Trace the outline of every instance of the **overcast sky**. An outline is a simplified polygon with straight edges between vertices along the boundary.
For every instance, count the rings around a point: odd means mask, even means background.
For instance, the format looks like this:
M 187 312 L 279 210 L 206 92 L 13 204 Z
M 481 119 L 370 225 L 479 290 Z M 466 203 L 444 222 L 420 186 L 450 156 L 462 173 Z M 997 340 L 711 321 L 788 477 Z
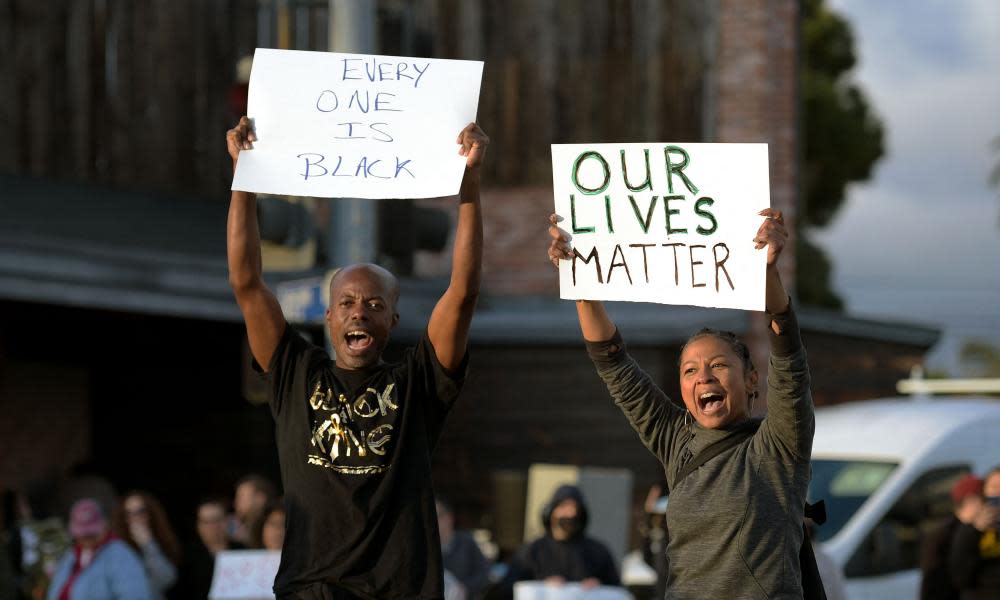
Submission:
M 1000 0 L 828 0 L 828 4 L 852 23 L 859 62 L 852 76 L 862 85 L 887 131 L 887 150 L 871 181 L 849 187 L 848 198 L 834 223 L 816 236 L 836 262 L 835 283 L 852 314 L 888 317 L 942 325 L 947 336 L 930 357 L 931 366 L 955 369 L 954 353 L 962 339 L 974 335 L 1000 346 L 1000 190 L 988 187 L 990 167 L 1000 161 L 1000 152 L 991 148 L 991 141 L 1000 136 Z

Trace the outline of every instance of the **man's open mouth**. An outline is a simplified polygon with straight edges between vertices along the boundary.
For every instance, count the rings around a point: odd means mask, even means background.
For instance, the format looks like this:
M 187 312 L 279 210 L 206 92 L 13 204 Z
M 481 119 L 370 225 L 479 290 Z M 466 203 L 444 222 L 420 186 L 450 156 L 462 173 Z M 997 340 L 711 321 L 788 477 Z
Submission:
M 708 415 L 713 414 L 722 408 L 724 403 L 725 395 L 719 392 L 703 392 L 698 398 L 699 407 L 702 413 Z
M 353 351 L 362 351 L 368 349 L 374 342 L 374 338 L 367 332 L 359 330 L 354 330 L 346 333 L 344 337 L 348 348 Z

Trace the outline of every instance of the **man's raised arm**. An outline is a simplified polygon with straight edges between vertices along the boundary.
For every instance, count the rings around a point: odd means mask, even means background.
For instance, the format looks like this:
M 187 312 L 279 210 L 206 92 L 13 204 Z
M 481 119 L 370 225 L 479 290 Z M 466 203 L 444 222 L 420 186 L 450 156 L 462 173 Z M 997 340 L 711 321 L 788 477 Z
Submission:
M 227 221 L 227 252 L 230 283 L 246 324 L 251 352 L 259 365 L 266 370 L 284 331 L 285 321 L 276 297 L 266 286 L 263 279 L 261 261 L 261 249 L 256 206 L 256 194 L 233 190 Z M 250 150 L 256 138 L 250 120 L 243 116 L 237 126 L 227 132 L 227 147 L 233 162 L 234 171 L 241 150 Z
M 459 368 L 466 351 L 471 322 L 480 287 L 482 265 L 483 229 L 480 202 L 480 172 L 489 139 L 476 123 L 471 123 L 459 134 L 460 154 L 467 157 L 467 164 L 459 195 L 459 206 L 449 287 L 435 306 L 428 325 L 428 336 L 438 360 L 445 369 L 452 370 Z

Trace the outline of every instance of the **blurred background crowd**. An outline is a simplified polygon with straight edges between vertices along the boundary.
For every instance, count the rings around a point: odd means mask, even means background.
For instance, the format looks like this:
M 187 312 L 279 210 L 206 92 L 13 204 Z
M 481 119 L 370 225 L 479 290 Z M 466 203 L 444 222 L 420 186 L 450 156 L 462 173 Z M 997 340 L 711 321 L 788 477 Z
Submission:
M 853 435 L 877 421 L 874 398 L 896 395 L 900 379 L 1000 378 L 1000 274 L 990 260 L 1000 252 L 995 181 L 999 183 L 1000 4 L 987 0 L 934 3 L 798 0 L 171 0 L 0 0 L 0 235 L 0 488 L 4 488 L 2 589 L 41 593 L 77 530 L 140 557 L 155 589 L 206 589 L 212 553 L 236 543 L 252 548 L 274 543 L 280 513 L 263 522 L 278 473 L 271 416 L 250 363 L 242 320 L 227 282 L 224 232 L 231 171 L 222 136 L 244 111 L 254 47 L 484 60 L 478 120 L 493 138 L 483 178 L 486 252 L 482 295 L 471 335 L 473 375 L 449 419 L 434 458 L 434 484 L 489 560 L 508 559 L 527 541 L 562 529 L 537 518 L 557 486 L 534 495 L 528 471 L 538 462 L 626 470 L 620 494 L 605 498 L 589 486 L 590 530 L 606 542 L 620 568 L 625 552 L 663 539 L 642 499 L 663 473 L 610 402 L 580 346 L 574 306 L 558 301 L 558 284 L 544 256 L 544 223 L 552 208 L 550 144 L 585 142 L 768 142 L 772 206 L 784 212 L 792 240 L 783 255 L 811 365 L 816 406 L 871 406 L 853 414 Z M 391 360 L 415 339 L 446 282 L 451 200 L 373 201 L 362 206 L 363 227 L 344 216 L 356 207 L 343 199 L 261 198 L 265 274 L 290 322 L 322 345 L 322 277 L 362 240 L 366 256 L 402 276 L 401 322 L 385 355 Z M 814 476 L 827 494 L 842 493 L 851 511 L 834 515 L 841 526 L 872 497 L 882 503 L 865 530 L 849 531 L 836 562 L 857 578 L 878 582 L 917 568 L 916 550 L 940 516 L 950 514 L 949 489 L 969 469 L 981 476 L 994 461 L 962 435 L 949 443 L 965 452 L 961 461 L 906 470 L 907 451 L 874 461 L 814 460 Z M 635 356 L 667 394 L 678 399 L 675 369 L 679 346 L 696 323 L 734 331 L 749 341 L 756 364 L 765 364 L 763 322 L 754 314 L 688 307 L 611 306 Z M 950 414 L 989 423 L 982 413 L 912 404 L 915 428 L 904 428 L 899 416 L 873 435 L 889 444 L 910 430 L 928 443 Z M 257 472 L 251 509 L 238 496 L 248 472 Z M 829 543 L 839 529 L 827 525 L 818 536 Z M 454 548 L 473 548 L 461 534 Z

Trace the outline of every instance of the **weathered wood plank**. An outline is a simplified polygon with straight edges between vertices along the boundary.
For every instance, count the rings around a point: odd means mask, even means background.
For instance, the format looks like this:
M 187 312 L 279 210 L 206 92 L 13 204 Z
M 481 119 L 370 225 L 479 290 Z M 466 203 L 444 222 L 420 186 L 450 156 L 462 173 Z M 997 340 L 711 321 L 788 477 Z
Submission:
M 237 60 L 255 48 L 259 14 L 257 0 L 73 0 L 0 0 L 0 50 L 16 58 L 0 65 L 0 122 L 15 140 L 0 151 L 0 167 L 12 171 L 223 197 L 231 173 L 219 138 L 235 117 L 227 102 Z M 485 59 L 479 119 L 495 139 L 486 175 L 493 185 L 544 184 L 550 179 L 551 142 L 679 140 L 700 139 L 706 61 L 700 3 L 687 0 L 422 0 L 411 2 L 379 0 L 380 15 L 393 15 L 413 52 L 447 58 Z M 313 5 L 296 4 L 293 37 L 319 44 L 320 37 L 302 29 L 320 27 L 326 9 L 320 0 Z M 398 48 L 404 40 L 381 40 L 384 46 Z

